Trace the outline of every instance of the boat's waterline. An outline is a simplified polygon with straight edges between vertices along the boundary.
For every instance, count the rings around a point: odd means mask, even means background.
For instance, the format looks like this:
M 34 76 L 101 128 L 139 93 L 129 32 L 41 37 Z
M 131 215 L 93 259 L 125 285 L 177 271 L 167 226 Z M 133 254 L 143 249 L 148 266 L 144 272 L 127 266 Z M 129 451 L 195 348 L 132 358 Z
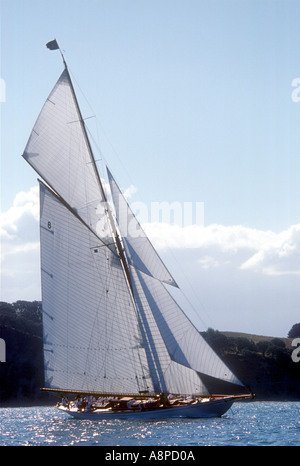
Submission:
M 203 402 L 196 403 L 186 406 L 178 406 L 159 409 L 155 409 L 146 411 L 132 411 L 128 410 L 120 411 L 116 411 L 109 409 L 100 409 L 89 412 L 79 411 L 76 409 L 69 409 L 60 405 L 58 409 L 77 419 L 87 420 L 124 419 L 161 419 L 185 417 L 190 418 L 205 418 L 220 417 L 230 409 L 235 400 L 232 398 L 225 398 L 225 399 Z

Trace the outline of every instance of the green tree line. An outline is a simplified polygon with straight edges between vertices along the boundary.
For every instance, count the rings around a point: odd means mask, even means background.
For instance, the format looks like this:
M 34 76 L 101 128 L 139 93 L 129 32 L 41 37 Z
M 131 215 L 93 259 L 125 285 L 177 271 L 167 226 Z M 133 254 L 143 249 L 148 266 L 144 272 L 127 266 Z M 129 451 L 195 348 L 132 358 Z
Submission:
M 41 392 L 39 388 L 44 387 L 43 366 L 42 331 L 42 311 L 41 302 L 37 301 L 30 302 L 21 300 L 13 303 L 0 302 L 0 338 L 4 340 L 6 349 L 6 362 L 0 362 L 0 404 L 45 403 L 52 401 L 46 393 Z M 255 393 L 258 400 L 300 400 L 300 364 L 292 361 L 291 355 L 294 348 L 287 346 L 284 339 L 277 338 L 262 340 L 255 343 L 253 339 L 240 336 L 236 337 L 229 337 L 217 330 L 209 329 L 201 334 L 236 375 L 251 391 Z M 212 392 L 224 393 L 227 388 L 230 393 L 233 387 L 218 387 L 215 380 L 206 379 L 206 383 Z M 288 335 L 289 339 L 300 337 L 300 324 L 296 323 L 291 329 Z

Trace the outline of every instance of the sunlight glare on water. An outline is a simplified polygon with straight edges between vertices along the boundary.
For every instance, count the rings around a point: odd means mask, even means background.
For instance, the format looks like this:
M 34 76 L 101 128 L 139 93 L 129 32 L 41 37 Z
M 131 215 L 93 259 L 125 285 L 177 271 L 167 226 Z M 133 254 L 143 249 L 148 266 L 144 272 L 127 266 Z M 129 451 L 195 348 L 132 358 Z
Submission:
M 76 420 L 52 407 L 0 408 L 0 445 L 81 445 L 128 446 L 184 446 L 221 445 L 280 445 L 285 446 L 300 445 L 300 403 L 276 402 L 253 402 L 251 403 L 236 403 L 230 411 L 222 418 L 204 419 L 179 419 L 139 421 L 118 420 L 104 421 Z

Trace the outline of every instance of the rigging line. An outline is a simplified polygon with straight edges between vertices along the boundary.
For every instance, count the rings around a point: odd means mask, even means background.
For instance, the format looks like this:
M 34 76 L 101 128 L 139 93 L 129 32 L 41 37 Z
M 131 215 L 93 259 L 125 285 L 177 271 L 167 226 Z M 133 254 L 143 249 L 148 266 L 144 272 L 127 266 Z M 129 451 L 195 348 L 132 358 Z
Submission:
M 104 295 L 100 293 L 97 301 L 95 304 L 97 308 L 97 311 L 95 315 L 95 320 L 97 324 L 97 329 L 98 335 L 100 335 L 100 331 L 99 320 L 101 317 L 101 322 L 103 322 L 103 316 L 101 312 L 99 312 L 99 310 L 101 311 L 101 304 L 104 296 L 105 307 L 106 305 L 106 296 L 107 294 L 104 290 Z M 98 368 L 95 379 L 95 384 L 97 384 L 99 378 L 103 377 L 103 374 L 106 378 L 105 359 L 104 361 L 103 357 L 99 359 L 99 354 L 97 354 L 97 368 Z M 101 268 L 98 264 L 94 257 L 94 262 L 96 269 L 98 271 L 99 277 L 101 274 Z M 104 352 L 105 353 L 106 348 L 104 347 L 105 348 L 101 348 Z M 105 290 L 107 289 L 107 285 L 105 282 Z M 92 339 L 92 335 L 91 333 L 91 337 Z M 98 344 L 99 346 L 99 341 Z
M 87 117 L 90 118 L 95 117 L 96 119 L 96 113 L 93 108 L 83 91 L 78 82 L 73 72 L 71 70 L 70 73 L 72 75 L 72 79 L 76 84 L 76 86 L 79 90 L 86 103 L 90 109 L 91 111 L 94 115 L 91 117 Z
M 106 163 L 106 161 L 105 157 L 99 145 L 96 141 L 92 133 L 88 127 L 86 127 L 86 129 L 88 133 L 89 137 L 93 143 L 94 147 L 98 150 L 97 151 L 101 157 L 101 158 L 96 160 L 95 158 L 95 162 L 103 161 L 101 160 L 104 159 Z
M 132 313 L 133 317 L 134 318 L 137 325 L 138 337 L 139 338 L 138 342 L 145 353 L 146 360 L 147 362 L 147 357 L 144 343 L 143 332 L 144 331 L 141 327 L 140 311 L 139 310 L 134 293 L 129 287 L 128 283 L 126 283 L 127 287 L 128 287 L 130 303 L 130 308 L 132 309 Z M 140 352 L 138 349 L 138 357 L 142 374 L 142 376 L 144 383 L 144 389 L 149 383 L 150 382 L 147 383 L 147 375 L 145 371 L 145 367 L 142 361 Z M 151 380 L 152 385 L 153 385 L 153 381 L 151 376 L 149 373 L 149 377 Z
M 181 292 L 184 298 L 187 302 L 197 317 L 205 328 L 206 329 L 208 328 L 208 324 L 205 321 L 201 316 L 199 312 L 196 308 L 195 306 L 190 299 L 182 289 L 180 289 Z M 197 295 L 196 291 L 192 288 L 192 286 L 188 281 L 188 283 L 196 297 L 202 309 L 205 313 L 207 317 L 209 317 L 210 320 L 212 320 L 211 316 L 208 315 L 206 311 L 203 303 L 202 303 Z M 187 281 L 187 277 L 185 277 L 186 279 Z M 213 324 L 214 326 L 216 325 L 214 324 Z M 199 329 L 198 329 L 199 331 L 201 330 Z
M 207 328 L 208 326 L 207 324 L 200 315 L 199 312 L 188 298 L 181 288 L 179 287 L 181 290 L 182 294 L 187 301 L 193 311 L 201 322 L 204 327 Z M 206 316 L 207 317 L 211 320 L 211 316 L 208 315 L 204 305 L 193 288 L 190 281 L 188 279 L 181 268 L 180 268 L 183 275 L 187 283 L 190 287 L 195 296 L 199 302 L 203 311 L 205 312 Z M 134 212 L 133 213 L 134 215 L 143 232 L 144 232 L 148 240 L 151 244 L 153 247 L 153 245 L 141 222 L 139 221 Z M 168 246 L 167 245 L 167 250 L 171 253 L 173 258 L 178 265 L 179 265 L 179 263 L 175 255 L 173 250 Z M 157 255 L 160 259 L 166 268 L 168 271 L 168 269 L 165 264 L 165 263 L 154 247 L 152 248 L 154 248 Z M 129 202 L 125 199 L 127 203 L 128 208 L 131 209 Z M 138 197 L 140 197 L 140 195 L 138 192 Z M 171 276 L 170 272 L 169 273 Z
M 81 124 L 82 130 L 85 140 L 90 157 L 91 161 L 93 162 L 93 166 L 95 174 L 103 199 L 106 201 L 106 195 L 97 169 L 93 153 L 91 146 L 86 129 L 86 128 L 81 112 L 77 98 L 71 78 L 70 73 L 66 64 L 65 62 L 65 68 L 68 78 L 70 86 L 77 112 L 79 119 Z
M 100 245 L 96 245 L 89 248 L 89 249 L 94 250 L 98 249 L 99 248 L 112 245 L 115 245 L 115 243 L 113 242 L 109 243 L 107 243 Z M 96 252 L 95 250 L 94 252 Z
M 87 351 L 84 369 L 84 372 L 90 375 L 89 373 L 94 363 L 95 357 L 97 361 L 97 366 L 99 366 L 99 356 L 100 342 L 98 338 L 96 341 L 96 346 L 93 348 L 94 345 L 93 340 L 95 338 L 95 334 L 99 334 L 99 309 L 101 309 L 100 303 L 101 301 L 101 296 L 99 296 L 96 306 L 96 311 L 94 314 L 94 318 L 93 322 L 89 336 L 89 341 L 87 347 L 88 351 Z M 98 265 L 94 255 L 92 255 L 93 262 L 97 271 L 99 275 L 101 274 L 100 269 Z M 93 353 L 93 357 L 94 358 L 90 359 L 90 351 L 92 348 L 94 349 Z M 94 380 L 94 387 L 97 386 L 97 380 L 99 372 Z M 89 247 L 90 250 L 94 249 L 93 247 Z M 107 249 L 106 252 L 107 255 Z M 96 349 L 96 354 L 95 352 Z
M 108 166 L 108 162 L 99 145 L 100 138 L 98 131 L 98 126 L 100 127 L 101 131 L 112 151 L 116 157 L 121 167 L 122 167 L 123 173 L 126 173 L 127 179 L 131 180 L 131 175 L 119 154 L 115 148 L 108 135 L 103 125 L 97 116 L 97 114 L 91 104 L 87 97 L 80 86 L 73 73 L 71 71 L 72 78 L 76 84 L 76 86 L 80 92 L 90 110 L 94 115 L 96 123 L 97 135 L 98 143 L 93 136 L 93 135 L 88 127 L 85 128 L 87 132 L 99 154 L 101 155 L 105 162 L 105 165 Z M 133 181 L 130 181 L 132 185 Z M 93 117 L 88 117 L 89 119 Z
M 130 303 L 130 309 L 133 311 L 135 319 L 137 318 L 135 312 L 135 306 L 127 280 L 125 275 L 122 275 L 124 276 L 127 291 L 129 294 L 128 298 Z M 110 277 L 113 278 L 113 269 L 109 262 L 107 262 L 108 270 L 109 274 L 106 274 L 106 288 L 109 292 L 108 287 L 108 282 Z M 115 293 L 114 292 L 115 299 L 114 297 L 115 303 L 118 297 L 117 289 L 113 286 L 114 284 L 112 281 L 112 285 Z M 136 363 L 135 358 L 130 357 L 132 368 L 136 367 Z M 129 315 L 125 314 L 125 317 L 128 325 L 131 324 L 131 320 Z M 108 294 L 106 294 L 106 299 L 105 301 L 107 306 L 107 304 Z M 141 367 L 144 376 L 144 370 L 142 364 Z M 139 376 L 137 372 L 136 375 L 138 381 L 139 377 Z M 120 262 L 120 265 L 123 269 L 123 266 Z M 139 357 L 140 359 L 140 354 Z M 124 274 L 124 270 L 123 273 Z
M 97 162 L 101 162 L 103 160 L 101 159 L 95 159 L 96 164 Z M 88 165 L 94 162 L 86 162 L 86 165 Z
M 195 297 L 199 303 L 202 310 L 205 314 L 205 315 L 212 323 L 215 327 L 215 323 L 212 321 L 212 317 L 208 314 L 204 304 L 199 297 L 187 275 L 184 271 L 179 262 L 173 249 L 172 250 L 169 246 L 165 246 L 168 252 L 172 257 L 172 258 L 180 270 L 182 275 L 185 280 L 187 285 L 189 286 Z M 207 329 L 208 325 L 206 321 L 201 317 L 199 310 L 197 310 L 195 306 L 191 301 L 190 299 L 183 290 L 181 286 L 178 285 L 178 289 L 179 289 L 182 295 L 187 302 L 191 308 L 191 309 L 195 314 L 196 318 L 199 319 L 203 326 Z
M 103 246 L 107 246 L 107 245 L 97 234 L 77 213 L 58 193 L 54 190 L 50 184 L 47 186 L 42 180 L 38 179 L 38 182 L 46 189 L 61 203 L 82 223 L 95 237 L 103 243 Z
M 74 101 L 80 121 L 83 133 L 90 157 L 93 164 L 94 171 L 97 179 L 100 191 L 102 195 L 103 199 L 107 204 L 107 213 L 110 225 L 113 233 L 113 237 L 116 243 L 116 245 L 123 268 L 132 294 L 133 294 L 133 289 L 128 265 L 122 244 L 117 229 L 116 225 L 113 218 L 112 212 L 110 208 L 105 190 L 99 174 L 95 160 L 90 141 L 88 135 L 86 126 L 83 120 L 81 112 L 73 84 L 71 78 L 69 70 L 65 61 L 62 53 L 61 53 L 64 63 Z
M 71 124 L 77 122 L 81 122 L 81 120 L 79 119 L 77 120 L 75 120 L 67 122 L 67 124 Z M 94 115 L 87 117 L 81 119 L 84 121 L 88 119 L 94 118 L 96 116 Z
M 132 289 L 132 285 L 129 271 L 127 262 L 117 230 L 107 198 L 105 190 L 100 177 L 98 171 L 93 153 L 90 142 L 87 132 L 86 127 L 84 123 L 75 92 L 71 79 L 67 66 L 66 67 L 66 71 L 68 75 L 71 88 L 79 117 L 81 121 L 81 125 L 88 149 L 98 183 L 103 199 L 107 204 L 107 213 L 109 221 L 113 234 L 119 254 L 120 259 L 123 265 L 125 273 L 131 289 Z
M 89 108 L 89 110 L 95 115 L 82 119 L 84 120 L 92 118 L 95 118 L 96 124 L 97 138 L 97 142 L 95 139 L 92 133 L 88 127 L 86 126 L 85 128 L 97 151 L 101 157 L 101 160 L 100 158 L 101 161 L 103 157 L 105 159 L 104 155 L 99 145 L 100 143 L 100 139 L 98 130 L 98 126 L 100 126 L 102 131 L 108 142 L 111 146 L 112 148 L 112 144 L 111 144 L 107 135 L 98 118 L 96 113 L 90 102 L 77 81 L 75 75 L 70 71 L 72 78 L 76 84 L 76 86 L 80 92 L 81 95 Z M 98 160 L 95 160 L 96 162 L 100 160 Z

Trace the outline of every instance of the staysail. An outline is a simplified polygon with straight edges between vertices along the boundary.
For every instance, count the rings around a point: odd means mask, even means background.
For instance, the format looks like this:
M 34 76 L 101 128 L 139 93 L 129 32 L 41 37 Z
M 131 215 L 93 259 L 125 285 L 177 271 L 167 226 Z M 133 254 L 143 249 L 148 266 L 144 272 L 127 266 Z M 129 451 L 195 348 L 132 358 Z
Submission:
M 237 384 L 243 385 L 208 345 L 168 291 L 167 285 L 178 286 L 146 235 L 109 170 L 108 175 L 117 222 L 113 218 L 96 165 L 69 73 L 66 67 L 46 101 L 32 131 L 23 156 L 44 180 L 40 182 L 40 226 L 44 356 L 46 388 L 97 393 L 167 393 L 204 395 L 208 394 L 202 375 Z

